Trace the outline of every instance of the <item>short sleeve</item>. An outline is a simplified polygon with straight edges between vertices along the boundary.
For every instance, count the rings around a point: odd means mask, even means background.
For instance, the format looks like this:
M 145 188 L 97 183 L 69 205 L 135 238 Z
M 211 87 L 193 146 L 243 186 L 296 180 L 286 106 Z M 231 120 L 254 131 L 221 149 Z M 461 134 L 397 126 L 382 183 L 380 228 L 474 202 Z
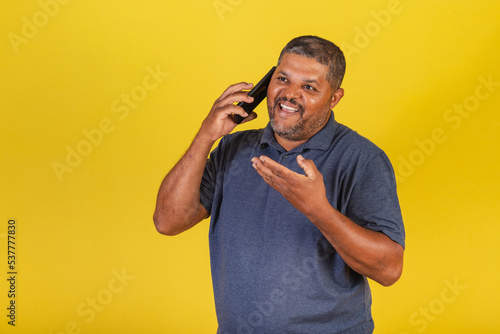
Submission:
M 381 152 L 368 161 L 357 176 L 347 207 L 346 215 L 352 220 L 358 224 L 366 228 L 383 233 L 391 239 L 404 247 L 405 247 L 405 233 L 400 206 L 397 194 L 396 182 L 392 166 L 387 156 Z
M 200 188 L 200 201 L 204 208 L 210 213 L 212 205 L 215 189 L 215 171 L 212 159 L 207 159 L 207 161 L 204 172 Z
M 211 152 L 209 157 L 207 160 L 204 171 L 200 187 L 200 201 L 204 208 L 210 213 L 211 211 L 219 173 L 225 152 L 224 148 L 228 136 L 222 138 L 217 147 Z

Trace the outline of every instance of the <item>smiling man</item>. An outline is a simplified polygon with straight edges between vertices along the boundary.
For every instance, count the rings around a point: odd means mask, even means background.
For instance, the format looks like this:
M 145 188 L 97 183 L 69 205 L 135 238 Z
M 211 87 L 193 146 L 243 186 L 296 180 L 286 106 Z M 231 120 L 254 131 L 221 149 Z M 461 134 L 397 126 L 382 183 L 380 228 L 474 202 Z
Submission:
M 253 85 L 241 83 L 230 86 L 216 101 L 187 152 L 165 178 L 159 190 L 154 219 L 155 225 L 160 234 L 175 235 L 186 230 L 211 215 L 210 238 L 211 265 L 219 333 L 372 333 L 374 326 L 371 311 L 371 295 L 367 277 L 387 287 L 397 281 L 402 273 L 405 234 L 397 194 L 393 169 L 385 153 L 362 136 L 335 121 L 332 110 L 344 96 L 344 90 L 340 87 L 345 71 L 345 61 L 341 50 L 331 42 L 315 36 L 303 36 L 294 39 L 283 49 L 268 89 L 267 102 L 270 121 L 266 128 L 229 134 L 235 127 L 234 114 L 245 117 L 248 122 L 257 116 L 253 112 L 250 116 L 235 102 L 252 102 L 246 91 Z M 218 147 L 206 159 L 215 141 L 222 137 Z

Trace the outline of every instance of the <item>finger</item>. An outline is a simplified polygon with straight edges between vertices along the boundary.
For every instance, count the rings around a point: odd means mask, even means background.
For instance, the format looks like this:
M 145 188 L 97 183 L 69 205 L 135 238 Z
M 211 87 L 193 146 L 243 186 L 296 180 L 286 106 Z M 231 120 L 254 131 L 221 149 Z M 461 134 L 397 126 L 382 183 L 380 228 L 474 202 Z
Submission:
M 265 164 L 265 158 L 266 158 L 272 161 L 272 160 L 266 157 L 262 156 L 258 158 L 256 157 L 252 158 L 253 166 L 257 171 L 266 181 L 270 179 L 275 177 L 275 175 L 272 169 Z
M 249 103 L 253 102 L 254 98 L 250 96 L 249 96 L 247 91 L 239 91 L 234 93 L 233 93 L 218 101 L 219 104 L 223 106 L 227 105 L 231 105 L 236 103 L 243 102 Z
M 239 96 L 242 98 L 235 97 L 236 94 L 227 97 L 226 100 L 218 101 L 214 106 L 212 110 L 215 112 L 219 113 L 225 117 L 232 115 L 230 114 L 235 114 L 239 115 L 244 118 L 250 115 L 241 107 L 234 104 L 234 102 L 238 102 L 240 100 L 245 100 L 245 102 L 252 102 L 253 98 L 248 96 L 244 94 Z
M 235 93 L 240 92 L 244 90 L 248 90 L 252 88 L 253 86 L 253 84 L 252 83 L 240 82 L 241 83 L 234 84 L 228 87 L 222 94 L 219 98 L 219 100 L 222 100 Z
M 213 108 L 211 112 L 214 114 L 215 119 L 225 120 L 227 118 L 231 118 L 234 123 L 235 119 L 234 113 L 235 114 L 237 114 L 244 118 L 248 116 L 248 115 L 243 109 L 233 105 L 222 107 L 217 108 Z
M 317 175 L 318 171 L 313 161 L 309 159 L 305 159 L 302 155 L 298 155 L 297 158 L 297 162 L 300 167 L 304 170 L 306 176 L 312 178 L 313 178 Z
M 260 156 L 259 159 L 261 161 L 263 166 L 271 173 L 273 177 L 276 177 L 281 179 L 290 180 L 296 173 L 275 161 L 266 156 Z
M 259 158 L 256 157 L 252 158 L 252 160 L 253 166 L 261 176 L 268 175 L 272 175 L 272 173 L 270 169 L 264 165 L 263 161 Z
M 256 170 L 258 173 L 267 184 L 273 188 L 278 191 L 280 191 L 281 186 L 278 184 L 284 180 L 279 179 L 273 172 L 270 168 L 264 165 L 263 161 L 259 158 L 256 157 L 252 159 L 253 165 L 253 166 Z
M 251 114 L 242 121 L 241 124 L 245 123 L 257 118 L 258 116 L 255 112 L 251 112 Z
M 298 184 L 299 178 L 305 178 L 305 176 L 296 173 L 267 157 L 263 156 L 259 158 L 253 158 L 254 167 L 266 183 L 284 196 L 288 201 L 294 196 L 292 189 L 296 189 Z

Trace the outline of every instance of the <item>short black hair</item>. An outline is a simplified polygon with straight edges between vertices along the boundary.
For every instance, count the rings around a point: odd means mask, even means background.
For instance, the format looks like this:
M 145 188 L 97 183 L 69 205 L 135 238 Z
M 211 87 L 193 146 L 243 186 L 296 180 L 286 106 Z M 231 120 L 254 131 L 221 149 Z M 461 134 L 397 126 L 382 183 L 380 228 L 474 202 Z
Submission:
M 281 60 L 285 53 L 291 53 L 296 54 L 310 58 L 313 58 L 320 63 L 329 67 L 326 79 L 335 92 L 340 86 L 344 77 L 346 64 L 344 55 L 340 48 L 332 42 L 317 36 L 308 35 L 294 38 L 282 50 L 278 60 L 278 65 L 280 64 Z

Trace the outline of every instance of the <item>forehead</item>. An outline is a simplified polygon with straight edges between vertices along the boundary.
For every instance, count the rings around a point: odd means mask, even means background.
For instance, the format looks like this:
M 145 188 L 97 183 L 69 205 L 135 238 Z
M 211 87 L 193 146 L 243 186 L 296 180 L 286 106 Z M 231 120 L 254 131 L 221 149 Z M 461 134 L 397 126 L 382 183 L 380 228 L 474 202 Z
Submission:
M 315 80 L 319 83 L 320 82 L 326 82 L 326 79 L 329 67 L 320 63 L 316 59 L 307 57 L 292 53 L 285 53 L 283 56 L 279 65 L 277 68 L 276 72 L 300 79 L 305 80 Z

